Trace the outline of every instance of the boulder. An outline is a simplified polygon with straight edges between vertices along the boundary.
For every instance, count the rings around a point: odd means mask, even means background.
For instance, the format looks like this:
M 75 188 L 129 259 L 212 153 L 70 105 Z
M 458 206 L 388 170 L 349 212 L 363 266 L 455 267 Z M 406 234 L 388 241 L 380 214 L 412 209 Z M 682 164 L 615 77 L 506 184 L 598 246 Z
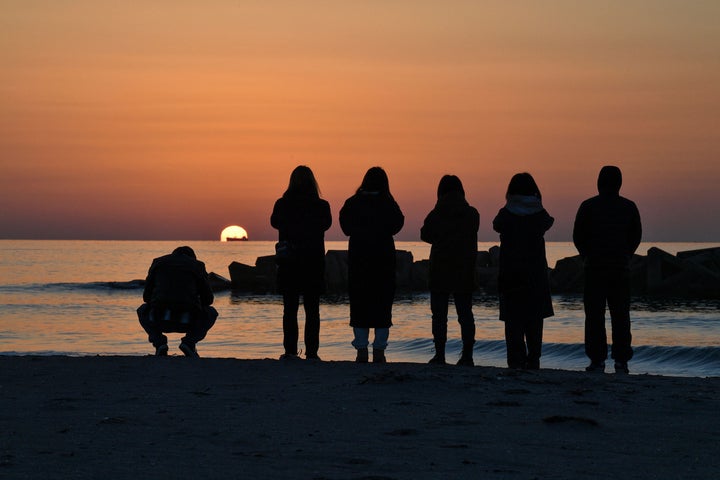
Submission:
M 348 252 L 344 250 L 330 250 L 326 252 L 325 261 L 325 277 L 326 293 L 331 294 L 342 294 L 347 293 L 348 287 Z
M 549 276 L 551 293 L 582 293 L 584 288 L 584 262 L 578 254 L 577 256 L 563 258 L 557 261 L 555 268 L 550 271 Z
M 223 291 L 231 289 L 232 285 L 230 280 L 220 275 L 213 272 L 208 273 L 208 278 L 212 291 L 215 292 Z
M 428 259 L 417 261 L 412 264 L 412 291 L 426 292 L 429 291 L 429 260 Z
M 684 251 L 682 257 L 672 255 L 656 247 L 648 249 L 647 262 L 647 291 L 651 294 L 685 296 L 720 297 L 720 271 L 714 271 L 704 265 L 712 263 L 712 259 L 703 261 L 699 259 L 708 253 L 692 255 Z
M 412 289 L 413 281 L 412 277 L 413 269 L 413 256 L 411 252 L 402 250 L 396 250 L 396 290 L 402 292 L 410 292 Z

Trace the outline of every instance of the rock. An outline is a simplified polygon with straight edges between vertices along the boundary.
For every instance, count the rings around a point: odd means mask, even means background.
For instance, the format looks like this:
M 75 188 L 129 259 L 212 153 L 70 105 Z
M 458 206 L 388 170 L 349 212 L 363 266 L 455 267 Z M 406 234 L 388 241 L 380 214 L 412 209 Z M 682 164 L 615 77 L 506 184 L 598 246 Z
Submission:
M 555 268 L 550 271 L 549 276 L 551 291 L 553 293 L 582 293 L 584 288 L 584 262 L 578 254 L 577 256 L 563 258 L 557 261 Z
M 236 262 L 233 261 L 228 267 L 231 280 L 231 286 L 233 290 L 238 291 L 254 292 L 256 284 L 256 267 L 251 266 Z
M 413 291 L 425 292 L 429 291 L 429 269 L 430 267 L 429 260 L 428 259 L 417 261 L 412 264 L 412 284 L 411 286 Z
M 413 264 L 413 256 L 411 252 L 402 250 L 396 250 L 396 290 L 402 292 L 408 292 L 412 290 L 413 278 L 412 280 Z
M 269 255 L 267 256 L 258 257 L 255 264 L 256 270 L 256 284 L 255 293 L 277 293 L 277 265 L 275 259 L 275 255 Z
M 228 279 L 220 275 L 213 272 L 208 273 L 208 279 L 213 292 L 223 291 L 231 289 L 233 283 Z
M 347 293 L 348 287 L 348 252 L 344 250 L 329 250 L 326 254 L 325 275 L 326 293 L 331 294 L 342 294 Z
M 647 293 L 654 294 L 686 296 L 720 297 L 720 271 L 714 271 L 706 267 L 705 263 L 712 264 L 712 254 L 700 253 L 694 255 L 684 252 L 682 257 L 674 256 L 658 248 L 654 247 L 648 250 L 647 261 Z M 699 259 L 704 255 L 709 255 L 705 261 Z

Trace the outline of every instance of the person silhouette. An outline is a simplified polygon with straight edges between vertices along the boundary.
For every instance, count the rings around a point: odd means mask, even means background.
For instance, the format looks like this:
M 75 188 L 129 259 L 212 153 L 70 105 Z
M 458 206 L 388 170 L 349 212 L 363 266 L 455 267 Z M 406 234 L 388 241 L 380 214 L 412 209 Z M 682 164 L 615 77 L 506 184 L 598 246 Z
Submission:
M 440 180 L 437 191 L 437 203 L 425 219 L 420 234 L 422 240 L 431 244 L 429 278 L 433 341 L 435 346 L 435 354 L 429 363 L 434 364 L 446 364 L 445 351 L 447 339 L 448 307 L 449 299 L 452 294 L 460 326 L 463 346 L 458 365 L 473 366 L 473 349 L 475 342 L 475 326 L 472 308 L 473 292 L 476 286 L 475 277 L 475 268 L 477 253 L 477 234 L 479 227 L 479 212 L 466 201 L 462 183 L 456 175 L 445 175 Z
M 511 178 L 506 195 L 506 203 L 492 222 L 494 230 L 500 234 L 500 250 L 498 283 L 500 319 L 505 322 L 505 333 L 508 368 L 539 369 L 542 346 L 543 319 L 554 315 L 549 284 L 544 235 L 553 225 L 554 220 L 543 207 L 541 193 L 533 177 L 528 173 L 518 173 Z
M 605 316 L 606 304 L 610 312 L 612 332 L 612 356 L 616 373 L 629 373 L 628 361 L 633 357 L 630 315 L 630 262 L 641 241 L 642 231 L 640 215 L 636 203 L 619 195 L 622 184 L 622 172 L 617 166 L 603 166 L 600 171 L 597 182 L 598 195 L 582 202 L 577 212 L 573 230 L 573 241 L 584 262 L 585 281 L 584 290 L 585 332 L 585 351 L 591 363 L 585 371 L 594 372 L 604 372 L 608 349 Z
M 309 167 L 301 165 L 292 170 L 288 186 L 282 197 L 276 201 L 270 219 L 272 227 L 278 230 L 279 239 L 276 252 L 278 290 L 283 296 L 283 339 L 284 353 L 280 359 L 298 359 L 298 315 L 300 296 L 302 295 L 305 314 L 304 340 L 307 360 L 318 360 L 320 321 L 319 307 L 321 294 L 324 290 L 325 255 L 324 232 L 330 228 L 332 219 L 329 203 L 320 197 L 320 191 L 313 172 Z
M 345 235 L 349 236 L 348 259 L 348 289 L 350 305 L 350 326 L 353 327 L 354 337 L 352 344 L 357 350 L 356 362 L 363 363 L 368 362 L 369 329 L 374 327 L 375 335 L 373 343 L 373 363 L 386 363 L 385 351 L 389 335 L 389 329 L 392 325 L 392 308 L 395 290 L 396 253 L 393 236 L 400 231 L 404 223 L 404 216 L 390 192 L 387 174 L 381 167 L 372 167 L 366 173 L 360 186 L 354 195 L 346 200 L 339 214 L 340 225 Z
M 148 339 L 156 349 L 156 356 L 166 356 L 168 352 L 168 338 L 163 333 L 175 332 L 186 333 L 179 346 L 184 355 L 190 357 L 199 357 L 195 345 L 205 337 L 214 324 L 218 315 L 217 310 L 212 305 L 214 298 L 204 263 L 198 260 L 192 248 L 188 246 L 179 246 L 171 254 L 156 258 L 152 261 L 145 283 L 143 295 L 144 304 L 136 310 L 141 325 L 148 335 Z

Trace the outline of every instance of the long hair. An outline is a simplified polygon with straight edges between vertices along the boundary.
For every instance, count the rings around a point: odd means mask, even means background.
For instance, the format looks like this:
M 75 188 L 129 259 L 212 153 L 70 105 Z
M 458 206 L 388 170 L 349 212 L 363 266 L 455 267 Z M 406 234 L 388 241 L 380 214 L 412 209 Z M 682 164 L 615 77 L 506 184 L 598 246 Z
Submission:
M 388 177 L 385 171 L 380 167 L 371 167 L 366 173 L 359 188 L 358 187 L 357 194 L 362 191 L 369 192 L 377 192 L 391 197 Z
M 454 175 L 444 175 L 441 179 L 438 185 L 437 194 L 438 199 L 443 196 L 455 192 L 460 193 L 464 199 L 465 194 L 464 189 L 462 183 L 458 177 Z
M 511 195 L 534 196 L 542 200 L 542 198 L 540 191 L 533 177 L 528 172 L 524 172 L 513 175 L 509 184 L 506 195 L 506 199 Z
M 308 166 L 300 165 L 293 170 L 291 174 L 287 190 L 284 192 L 283 197 L 300 196 L 309 196 L 319 198 L 320 196 L 320 190 L 312 170 Z

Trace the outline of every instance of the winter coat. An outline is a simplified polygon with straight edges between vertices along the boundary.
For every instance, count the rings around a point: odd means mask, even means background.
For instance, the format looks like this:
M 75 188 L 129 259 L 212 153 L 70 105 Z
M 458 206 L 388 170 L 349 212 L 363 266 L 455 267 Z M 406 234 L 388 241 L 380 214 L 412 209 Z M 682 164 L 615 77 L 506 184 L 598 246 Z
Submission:
M 386 328 L 392 326 L 392 305 L 394 300 L 396 255 L 393 236 L 400 231 L 404 223 L 404 217 L 398 205 L 391 196 L 377 193 L 361 191 L 347 200 L 341 210 L 339 217 L 342 230 L 349 238 L 348 265 L 350 312 L 350 326 L 362 328 Z
M 476 288 L 475 273 L 475 266 L 477 254 L 477 234 L 479 226 L 479 215 L 477 210 L 468 204 L 464 197 L 458 192 L 445 195 L 438 199 L 435 207 L 427 216 L 421 229 L 421 239 L 432 245 L 430 255 L 429 287 L 431 291 L 450 293 L 466 293 L 471 292 Z
M 279 293 L 310 294 L 321 294 L 324 290 L 325 254 L 324 233 L 333 224 L 329 203 L 319 197 L 299 195 L 279 198 L 275 203 L 271 217 L 271 225 L 279 231 L 279 241 L 288 242 L 291 252 L 289 258 L 285 261 L 278 263 L 277 284 Z
M 515 202 L 510 202 L 500 210 L 493 222 L 493 227 L 500 235 L 500 248 L 498 284 L 500 305 L 500 319 L 504 321 L 511 320 L 528 320 L 545 318 L 554 315 L 548 277 L 548 267 L 546 258 L 544 234 L 552 225 L 554 220 L 542 207 L 537 198 L 535 206 L 528 208 L 519 207 Z
M 186 255 L 178 253 L 174 253 L 154 259 L 151 265 L 147 276 L 143 294 L 143 300 L 154 308 L 167 308 L 199 312 L 204 307 L 212 304 L 214 299 L 204 263 Z
M 601 192 L 599 195 L 584 201 L 579 208 L 575 220 L 573 234 L 573 241 L 580 254 L 584 259 L 586 268 L 613 268 L 628 269 L 630 260 L 641 242 L 642 231 L 640 215 L 635 203 L 621 196 L 616 192 Z

